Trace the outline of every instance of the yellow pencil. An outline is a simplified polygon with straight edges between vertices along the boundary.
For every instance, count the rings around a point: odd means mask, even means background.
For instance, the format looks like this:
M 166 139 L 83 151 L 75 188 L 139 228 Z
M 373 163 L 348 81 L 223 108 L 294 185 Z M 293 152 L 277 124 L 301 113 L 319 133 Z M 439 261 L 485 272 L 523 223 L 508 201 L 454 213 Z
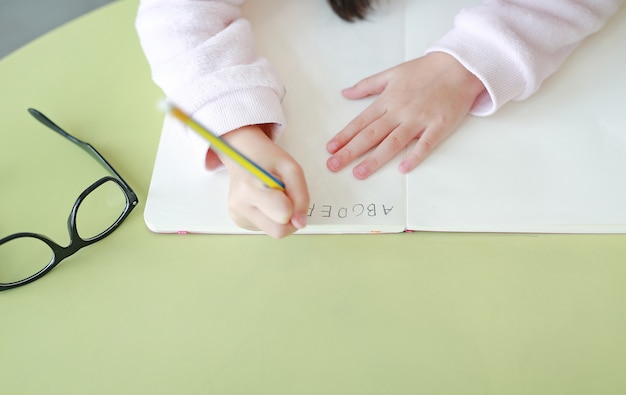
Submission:
M 229 157 L 261 181 L 268 187 L 284 191 L 285 187 L 283 182 L 261 167 L 231 146 L 223 139 L 200 124 L 178 107 L 169 102 L 165 102 L 165 107 L 168 112 L 208 140 L 213 148 L 221 152 Z

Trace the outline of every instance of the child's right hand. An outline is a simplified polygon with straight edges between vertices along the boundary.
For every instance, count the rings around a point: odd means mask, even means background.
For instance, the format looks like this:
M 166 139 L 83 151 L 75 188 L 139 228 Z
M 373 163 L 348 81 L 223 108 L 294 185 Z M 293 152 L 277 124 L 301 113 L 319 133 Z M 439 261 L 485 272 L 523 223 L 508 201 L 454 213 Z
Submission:
M 307 212 L 309 203 L 309 196 L 303 170 L 299 164 L 285 151 L 274 143 L 259 126 L 246 126 L 226 134 L 222 136 L 228 143 L 239 150 L 256 163 L 283 181 L 285 185 L 285 191 L 269 188 L 234 161 L 224 155 L 218 154 L 219 158 L 228 170 L 230 177 L 229 204 L 230 214 L 236 224 L 246 229 L 255 230 L 260 230 L 275 238 L 281 238 L 291 234 L 306 225 Z

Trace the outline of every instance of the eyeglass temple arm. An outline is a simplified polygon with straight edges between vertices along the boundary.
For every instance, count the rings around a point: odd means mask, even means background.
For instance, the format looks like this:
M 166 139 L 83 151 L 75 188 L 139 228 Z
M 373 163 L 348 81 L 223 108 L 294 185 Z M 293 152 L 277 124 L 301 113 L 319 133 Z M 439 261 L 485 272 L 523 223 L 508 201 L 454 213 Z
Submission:
M 68 133 L 39 111 L 33 108 L 29 108 L 28 111 L 33 117 L 48 127 L 77 145 L 100 163 L 106 170 L 125 184 L 130 189 L 129 185 L 126 182 L 121 176 L 106 160 L 92 145 L 81 140 Z

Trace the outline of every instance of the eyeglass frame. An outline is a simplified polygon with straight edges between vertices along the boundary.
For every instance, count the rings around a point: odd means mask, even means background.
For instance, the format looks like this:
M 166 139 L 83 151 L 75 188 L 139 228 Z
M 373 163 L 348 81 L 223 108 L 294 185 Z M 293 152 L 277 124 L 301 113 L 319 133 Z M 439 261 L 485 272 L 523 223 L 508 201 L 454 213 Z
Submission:
M 111 176 L 105 176 L 94 182 L 79 195 L 72 208 L 67 222 L 70 239 L 69 243 L 65 248 L 44 235 L 30 232 L 19 232 L 0 239 L 0 246 L 15 239 L 28 237 L 37 239 L 49 246 L 53 253 L 50 262 L 42 269 L 24 279 L 7 283 L 0 283 L 0 291 L 16 288 L 30 283 L 39 279 L 54 269 L 57 265 L 83 248 L 102 240 L 116 230 L 138 204 L 138 199 L 136 194 L 129 185 L 101 154 L 90 144 L 75 137 L 60 127 L 41 112 L 33 108 L 29 108 L 28 112 L 36 119 L 49 128 L 74 143 L 96 160 L 109 172 Z M 106 182 L 115 182 L 124 193 L 126 201 L 124 210 L 114 223 L 97 235 L 89 238 L 82 238 L 78 232 L 76 218 L 79 207 L 88 195 Z

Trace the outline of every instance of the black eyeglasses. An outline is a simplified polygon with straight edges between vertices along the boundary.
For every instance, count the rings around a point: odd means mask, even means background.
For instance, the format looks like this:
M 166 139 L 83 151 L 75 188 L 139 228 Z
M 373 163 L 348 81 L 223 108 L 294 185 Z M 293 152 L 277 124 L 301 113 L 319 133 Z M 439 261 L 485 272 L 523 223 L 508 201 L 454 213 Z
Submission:
M 138 203 L 136 194 L 117 172 L 93 146 L 76 138 L 65 131 L 40 112 L 32 108 L 28 110 L 32 116 L 45 125 L 81 148 L 102 165 L 111 174 L 96 181 L 79 195 L 73 206 L 68 219 L 68 227 L 70 239 L 69 245 L 64 247 L 42 235 L 28 232 L 18 233 L 0 239 L 0 291 L 22 286 L 38 279 L 48 273 L 61 262 L 81 249 L 101 240 L 112 233 L 127 217 Z

